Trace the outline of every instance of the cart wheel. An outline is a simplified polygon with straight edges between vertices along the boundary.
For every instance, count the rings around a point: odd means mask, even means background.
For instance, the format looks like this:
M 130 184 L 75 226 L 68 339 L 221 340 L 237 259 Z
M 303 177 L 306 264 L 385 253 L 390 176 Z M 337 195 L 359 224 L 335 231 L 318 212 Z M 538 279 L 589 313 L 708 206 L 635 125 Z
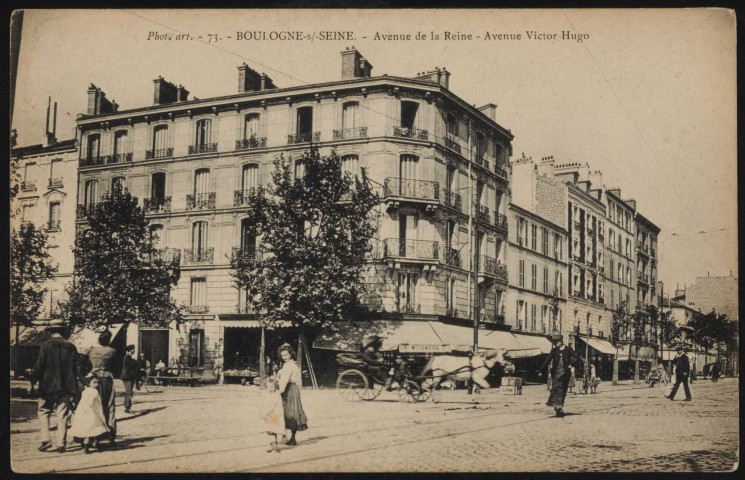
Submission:
M 412 384 L 411 392 L 414 402 L 423 402 L 429 399 L 431 391 L 428 389 L 412 381 L 407 382 Z
M 418 385 L 414 382 L 409 380 L 405 380 L 399 387 L 398 391 L 399 399 L 400 401 L 409 403 L 410 402 L 415 402 L 420 390 Z
M 346 370 L 339 374 L 336 384 L 337 393 L 343 398 L 348 401 L 357 401 L 363 398 L 361 393 L 368 389 L 368 384 L 367 379 L 361 371 L 353 369 Z
M 362 400 L 369 401 L 373 400 L 379 396 L 384 388 L 382 384 L 372 381 L 368 385 L 364 390 L 358 390 L 357 393 Z

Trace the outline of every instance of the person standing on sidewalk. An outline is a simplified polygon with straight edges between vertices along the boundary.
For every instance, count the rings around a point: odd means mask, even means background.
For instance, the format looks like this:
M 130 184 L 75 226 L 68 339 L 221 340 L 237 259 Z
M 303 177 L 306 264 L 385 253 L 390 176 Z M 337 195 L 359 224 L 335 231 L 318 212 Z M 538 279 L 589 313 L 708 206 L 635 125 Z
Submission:
M 301 374 L 299 367 L 294 359 L 294 352 L 289 344 L 283 344 L 279 349 L 279 356 L 284 363 L 278 374 L 278 391 L 280 392 L 283 402 L 285 424 L 285 428 L 291 431 L 291 437 L 286 444 L 291 446 L 296 445 L 296 432 L 307 430 L 307 418 L 302 406 L 300 394 Z
M 97 376 L 99 380 L 98 388 L 101 399 L 104 414 L 109 431 L 109 439 L 112 446 L 115 445 L 116 429 L 116 420 L 115 401 L 114 378 L 112 372 L 112 368 L 114 364 L 116 355 L 116 351 L 109 346 L 112 335 L 108 329 L 100 333 L 98 340 L 99 345 L 91 347 L 86 353 L 92 368 L 91 372 Z
M 681 383 L 683 384 L 684 390 L 686 396 L 685 401 L 691 401 L 692 399 L 690 389 L 688 383 L 688 378 L 690 374 L 690 363 L 685 351 L 682 347 L 677 347 L 677 356 L 675 360 L 675 371 L 676 381 L 671 392 L 666 398 L 673 400 Z
M 41 441 L 38 451 L 48 451 L 52 446 L 50 439 L 50 417 L 53 411 L 57 419 L 56 442 L 56 452 L 65 453 L 67 428 L 70 411 L 70 399 L 78 394 L 78 355 L 76 347 L 62 337 L 65 327 L 63 320 L 52 320 L 47 330 L 51 332 L 51 338 L 44 342 L 41 346 L 33 374 L 34 378 L 39 383 L 38 388 L 40 395 L 38 406 L 38 415 L 41 425 L 40 429 Z
M 137 362 L 134 357 L 135 353 L 135 346 L 130 344 L 126 346 L 123 362 L 123 366 L 121 372 L 121 380 L 123 381 L 125 390 L 125 399 L 124 401 L 125 413 L 133 413 L 131 409 L 133 394 L 133 388 L 137 381 L 138 373 L 138 367 Z
M 550 365 L 550 374 L 552 378 L 552 383 L 549 397 L 546 405 L 553 406 L 556 413 L 556 417 L 560 418 L 566 416 L 563 409 L 571 374 L 570 370 L 570 366 L 574 366 L 577 362 L 577 357 L 574 351 L 570 347 L 563 345 L 563 335 L 554 333 L 551 337 L 553 347 L 547 358 L 539 370 L 539 377 L 547 365 Z

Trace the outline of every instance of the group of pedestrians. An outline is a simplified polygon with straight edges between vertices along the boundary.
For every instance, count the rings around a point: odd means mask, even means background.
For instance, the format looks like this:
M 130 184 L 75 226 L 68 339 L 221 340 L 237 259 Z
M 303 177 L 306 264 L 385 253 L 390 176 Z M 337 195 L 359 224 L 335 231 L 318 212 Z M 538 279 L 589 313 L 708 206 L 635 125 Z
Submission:
M 62 336 L 66 329 L 62 320 L 53 320 L 48 328 L 51 338 L 42 344 L 33 373 L 33 381 L 38 381 L 40 398 L 38 407 L 41 441 L 38 451 L 65 452 L 68 434 L 83 445 L 85 453 L 90 453 L 91 447 L 98 450 L 100 441 L 107 438 L 111 447 L 116 445 L 117 424 L 113 370 L 118 360 L 116 350 L 110 346 L 112 335 L 109 329 L 99 333 L 98 345 L 89 348 L 81 358 L 76 347 Z M 123 361 L 122 376 L 125 387 L 125 412 L 132 413 L 132 387 L 137 382 L 138 370 L 137 363 L 134 359 L 134 345 L 128 345 Z M 50 433 L 50 425 L 52 412 L 57 418 L 56 438 L 53 446 Z M 68 425 L 72 414 L 72 426 L 68 433 Z M 80 391 L 81 382 L 85 388 Z

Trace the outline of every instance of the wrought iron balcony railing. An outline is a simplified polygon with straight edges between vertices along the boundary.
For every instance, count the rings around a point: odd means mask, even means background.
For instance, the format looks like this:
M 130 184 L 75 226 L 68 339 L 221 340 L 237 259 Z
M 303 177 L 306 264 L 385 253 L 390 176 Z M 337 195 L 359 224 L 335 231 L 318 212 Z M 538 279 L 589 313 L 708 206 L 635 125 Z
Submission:
M 428 140 L 428 132 L 427 130 L 397 126 L 393 126 L 393 135 L 397 137 L 409 138 L 419 140 Z
M 33 191 L 37 191 L 36 182 L 34 181 L 22 181 L 21 184 L 21 190 L 25 192 Z
M 231 260 L 235 260 L 241 257 L 248 260 L 253 260 L 258 259 L 258 254 L 257 250 L 255 246 L 243 246 L 239 247 L 232 247 L 231 256 Z
M 247 150 L 257 148 L 266 148 L 266 137 L 251 137 L 246 139 L 236 140 L 235 150 Z
M 384 240 L 383 246 L 384 248 L 383 256 L 390 258 L 399 258 L 419 260 L 438 260 L 439 256 L 439 243 L 435 241 L 415 240 L 407 239 L 389 238 Z
M 497 259 L 491 257 L 485 256 L 479 256 L 479 273 L 483 273 L 488 275 L 495 276 L 497 275 L 497 269 L 500 263 Z
M 250 303 L 246 302 L 244 303 L 240 303 L 236 305 L 236 313 L 243 314 L 251 314 L 256 313 L 256 311 L 253 306 Z
M 454 248 L 444 247 L 444 253 L 443 257 L 444 263 L 449 266 L 461 267 L 461 260 L 460 251 Z
M 490 213 L 488 207 L 481 205 L 476 205 L 476 220 L 484 223 L 491 224 Z
M 76 216 L 78 219 L 82 219 L 87 218 L 94 213 L 96 206 L 95 202 L 90 204 L 77 205 Z
M 210 264 L 210 265 L 214 263 L 214 248 L 204 248 L 200 249 L 185 249 L 184 252 L 183 261 L 184 265 L 199 264 Z
M 394 197 L 402 197 L 427 200 L 439 200 L 440 196 L 439 187 L 439 182 L 420 180 L 403 179 L 394 177 L 390 177 L 385 179 L 384 188 L 384 195 Z
M 208 193 L 187 194 L 186 199 L 186 210 L 215 209 L 215 200 L 216 192 L 206 192 Z
M 213 153 L 217 152 L 217 148 L 218 144 L 216 143 L 206 143 L 202 144 L 190 145 L 188 149 L 189 155 L 205 153 Z
M 490 166 L 490 165 L 489 161 L 485 159 L 483 155 L 478 155 L 478 153 L 475 157 L 475 163 L 480 166 L 488 170 Z
M 64 184 L 63 183 L 63 179 L 61 178 L 50 178 L 49 181 L 49 185 L 48 183 L 49 188 L 63 188 Z
M 147 160 L 151 159 L 166 158 L 173 156 L 173 148 L 161 148 L 163 149 L 149 150 L 145 152 L 145 159 Z
M 507 232 L 508 228 L 508 219 L 506 215 L 502 214 L 500 214 L 495 211 L 494 213 L 495 223 L 495 227 L 505 232 Z
M 443 205 L 457 210 L 462 212 L 462 202 L 461 195 L 455 192 L 446 189 L 443 193 Z
M 310 142 L 316 142 L 316 143 L 320 141 L 320 132 L 307 132 L 294 135 L 287 135 L 287 144 L 296 144 Z
M 106 155 L 106 164 L 116 164 L 128 162 L 132 162 L 132 153 L 117 153 L 119 154 Z
M 495 170 L 496 175 L 501 178 L 506 179 L 504 180 L 508 179 L 508 175 L 507 170 L 501 167 L 496 167 Z
M 207 314 L 209 311 L 209 306 L 205 305 L 189 305 L 185 307 L 185 309 L 188 314 Z
M 106 159 L 105 156 L 88 156 L 80 159 L 80 167 L 94 166 L 103 165 Z
M 171 213 L 171 195 L 163 198 L 146 198 L 143 203 L 144 209 L 146 213 Z
M 161 248 L 156 250 L 152 256 L 153 260 L 159 260 L 167 263 L 180 264 L 181 260 L 181 250 L 172 248 Z
M 46 231 L 51 232 L 56 232 L 61 230 L 61 221 L 59 220 L 49 220 L 46 225 Z
M 459 155 L 461 152 L 461 147 L 457 141 L 456 142 L 455 138 L 448 134 L 448 135 L 445 139 L 444 143 L 446 147 L 458 153 Z
M 649 275 L 638 271 L 637 274 L 638 281 L 640 281 L 644 283 L 649 283 Z
M 250 188 L 245 190 L 234 190 L 234 206 L 246 205 L 251 195 L 257 193 L 257 188 Z
M 362 138 L 367 138 L 367 127 L 360 127 L 358 128 L 352 128 L 336 130 L 333 131 L 333 140 L 340 140 Z

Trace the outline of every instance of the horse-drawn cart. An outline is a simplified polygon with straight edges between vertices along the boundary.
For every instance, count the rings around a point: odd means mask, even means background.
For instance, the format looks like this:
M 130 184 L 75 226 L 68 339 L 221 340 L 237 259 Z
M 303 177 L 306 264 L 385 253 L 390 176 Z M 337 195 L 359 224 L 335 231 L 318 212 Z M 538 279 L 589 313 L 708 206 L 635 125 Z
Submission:
M 346 353 L 337 355 L 337 362 L 340 372 L 337 378 L 336 387 L 337 391 L 341 397 L 348 401 L 357 401 L 361 400 L 370 401 L 378 397 L 385 387 L 387 379 L 378 377 L 362 358 L 360 354 L 353 354 Z M 406 402 L 421 402 L 427 400 L 430 391 L 423 387 L 421 381 L 414 377 L 407 376 L 404 378 L 394 379 L 391 384 L 396 391 L 400 400 Z

